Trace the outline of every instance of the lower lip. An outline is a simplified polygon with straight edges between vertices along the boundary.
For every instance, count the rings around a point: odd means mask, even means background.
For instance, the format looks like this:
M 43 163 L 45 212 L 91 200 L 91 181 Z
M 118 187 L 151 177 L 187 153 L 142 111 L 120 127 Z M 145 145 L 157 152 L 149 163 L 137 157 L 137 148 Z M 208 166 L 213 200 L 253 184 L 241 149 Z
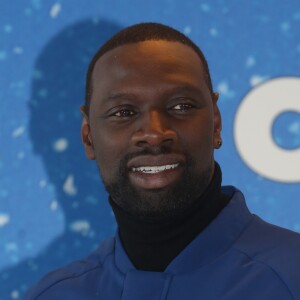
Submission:
M 152 189 L 159 189 L 164 188 L 168 186 L 177 182 L 180 178 L 182 171 L 180 167 L 180 166 L 177 167 L 173 169 L 170 169 L 156 173 L 133 172 L 130 172 L 129 175 L 131 181 L 136 187 L 149 190 Z

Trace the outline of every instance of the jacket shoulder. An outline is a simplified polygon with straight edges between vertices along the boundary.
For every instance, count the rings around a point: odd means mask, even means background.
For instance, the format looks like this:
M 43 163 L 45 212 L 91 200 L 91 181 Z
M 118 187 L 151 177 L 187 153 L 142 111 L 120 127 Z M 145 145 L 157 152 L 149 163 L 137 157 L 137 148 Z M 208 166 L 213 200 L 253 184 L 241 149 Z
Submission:
M 24 300 L 47 300 L 53 299 L 53 293 L 57 293 L 56 299 L 65 299 L 64 295 L 65 291 L 64 286 L 72 285 L 72 282 L 76 282 L 85 276 L 89 276 L 89 273 L 99 272 L 106 258 L 113 252 L 114 246 L 114 239 L 112 238 L 102 242 L 99 248 L 90 254 L 86 259 L 75 261 L 63 267 L 49 273 L 45 276 L 25 294 Z
M 254 215 L 254 216 L 251 222 L 240 237 L 234 247 L 234 248 L 248 256 L 251 260 L 264 265 L 277 275 L 291 292 L 291 294 L 296 295 L 300 298 L 300 234 L 292 231 L 266 222 Z
M 267 261 L 274 261 L 274 262 L 278 260 L 282 261 L 282 255 L 286 254 L 290 254 L 289 262 L 291 258 L 300 258 L 300 234 L 296 232 L 271 224 L 266 222 L 260 218 L 254 215 L 253 219 L 249 225 L 244 231 L 238 241 L 237 246 L 250 254 L 251 256 L 258 257 Z M 298 263 L 300 264 L 300 259 Z

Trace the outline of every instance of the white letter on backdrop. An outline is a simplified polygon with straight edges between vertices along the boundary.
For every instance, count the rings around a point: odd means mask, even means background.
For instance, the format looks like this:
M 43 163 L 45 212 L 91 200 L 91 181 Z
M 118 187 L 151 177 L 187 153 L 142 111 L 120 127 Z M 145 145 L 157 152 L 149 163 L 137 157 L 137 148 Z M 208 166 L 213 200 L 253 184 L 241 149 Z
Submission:
M 300 77 L 282 77 L 269 80 L 254 88 L 249 92 L 241 102 L 235 117 L 234 128 L 234 137 L 237 149 L 241 157 L 250 168 L 257 173 L 271 180 L 282 182 L 300 182 L 300 148 L 288 150 L 278 146 L 273 139 L 272 134 L 272 126 L 274 121 L 282 112 L 293 111 L 300 114 Z

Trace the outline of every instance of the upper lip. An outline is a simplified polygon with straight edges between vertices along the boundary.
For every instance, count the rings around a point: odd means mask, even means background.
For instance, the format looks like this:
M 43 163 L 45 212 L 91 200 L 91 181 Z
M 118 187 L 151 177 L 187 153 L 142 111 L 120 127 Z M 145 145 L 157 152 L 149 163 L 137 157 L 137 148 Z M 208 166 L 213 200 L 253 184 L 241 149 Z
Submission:
M 145 166 L 159 166 L 176 164 L 180 164 L 184 162 L 184 158 L 182 155 L 174 154 L 163 154 L 159 155 L 141 155 L 134 158 L 129 161 L 128 166 L 130 169 Z

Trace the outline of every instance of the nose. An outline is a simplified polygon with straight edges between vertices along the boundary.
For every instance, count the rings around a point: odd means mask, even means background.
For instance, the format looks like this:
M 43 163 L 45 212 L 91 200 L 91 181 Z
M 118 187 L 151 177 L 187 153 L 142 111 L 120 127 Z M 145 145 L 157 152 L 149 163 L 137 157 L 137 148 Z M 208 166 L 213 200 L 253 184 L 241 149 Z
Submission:
M 168 123 L 167 118 L 164 114 L 157 111 L 152 111 L 143 116 L 138 123 L 139 124 L 137 129 L 132 136 L 132 141 L 135 146 L 142 147 L 147 145 L 150 146 L 156 146 L 160 145 L 164 143 L 171 143 L 176 140 L 176 135 L 175 131 L 171 129 Z

